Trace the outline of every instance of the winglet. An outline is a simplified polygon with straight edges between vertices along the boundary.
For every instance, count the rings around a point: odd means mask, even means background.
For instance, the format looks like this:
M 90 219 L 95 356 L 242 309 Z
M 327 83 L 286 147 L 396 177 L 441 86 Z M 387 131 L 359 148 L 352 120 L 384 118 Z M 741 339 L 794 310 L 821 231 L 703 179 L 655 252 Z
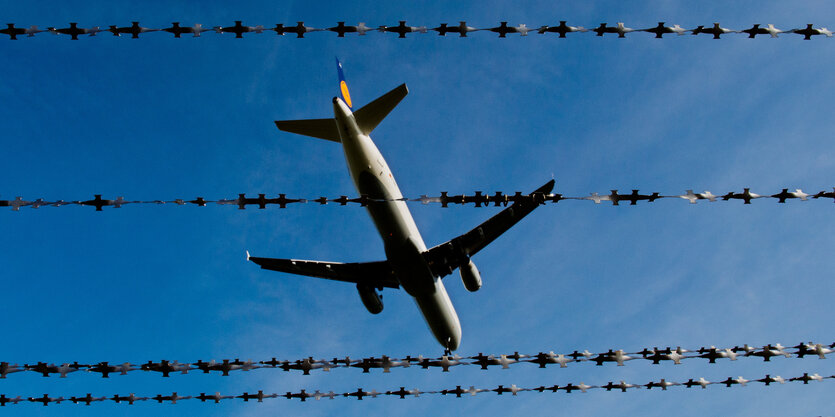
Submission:
M 246 254 L 246 260 L 249 261 L 250 261 L 250 254 L 247 249 Z
M 346 81 L 344 75 L 342 65 L 337 56 L 336 63 L 338 72 L 340 92 L 340 97 L 351 110 L 353 110 L 352 102 Z

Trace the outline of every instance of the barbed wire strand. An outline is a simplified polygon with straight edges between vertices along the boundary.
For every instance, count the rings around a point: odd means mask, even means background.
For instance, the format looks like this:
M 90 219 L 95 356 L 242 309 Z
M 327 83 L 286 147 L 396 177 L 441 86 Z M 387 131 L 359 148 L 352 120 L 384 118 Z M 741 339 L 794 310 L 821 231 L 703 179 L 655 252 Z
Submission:
M 442 192 L 436 198 L 423 195 L 417 198 L 403 198 L 392 200 L 376 199 L 363 195 L 353 198 L 342 196 L 335 198 L 320 197 L 311 199 L 303 198 L 288 198 L 286 194 L 280 192 L 276 197 L 268 198 L 266 193 L 261 193 L 256 197 L 248 197 L 243 193 L 232 199 L 205 200 L 202 196 L 194 199 L 153 200 L 141 201 L 127 200 L 121 196 L 114 199 L 104 199 L 99 193 L 89 200 L 60 200 L 46 201 L 41 198 L 33 200 L 25 200 L 19 196 L 12 200 L 0 200 L 0 207 L 10 207 L 13 212 L 25 207 L 37 209 L 44 207 L 89 206 L 101 212 L 104 207 L 120 208 L 125 205 L 147 204 L 158 205 L 192 205 L 204 207 L 211 204 L 236 206 L 241 210 L 252 204 L 262 210 L 271 204 L 285 209 L 288 205 L 313 203 L 324 205 L 331 203 L 344 206 L 350 203 L 365 206 L 376 203 L 390 201 L 418 202 L 424 204 L 437 203 L 446 208 L 451 204 L 464 205 L 471 204 L 476 207 L 503 206 L 514 203 L 533 200 L 541 204 L 549 202 L 556 203 L 566 200 L 591 201 L 595 203 L 610 202 L 614 205 L 634 205 L 644 201 L 651 203 L 661 199 L 674 199 L 685 200 L 695 204 L 702 199 L 711 202 L 737 200 L 742 200 L 744 204 L 750 204 L 753 199 L 776 199 L 780 203 L 795 199 L 803 201 L 832 198 L 835 203 L 835 186 L 832 191 L 821 191 L 815 194 L 808 194 L 799 189 L 790 192 L 786 187 L 776 194 L 759 194 L 751 192 L 749 188 L 744 188 L 742 192 L 732 191 L 722 195 L 715 195 L 708 190 L 698 194 L 688 189 L 685 194 L 675 195 L 662 195 L 656 191 L 650 194 L 640 194 L 636 188 L 629 194 L 619 194 L 618 190 L 611 190 L 609 194 L 590 193 L 586 196 L 567 196 L 559 193 L 507 194 L 499 191 L 492 194 L 476 191 L 470 195 L 465 194 L 451 195 L 447 192 Z

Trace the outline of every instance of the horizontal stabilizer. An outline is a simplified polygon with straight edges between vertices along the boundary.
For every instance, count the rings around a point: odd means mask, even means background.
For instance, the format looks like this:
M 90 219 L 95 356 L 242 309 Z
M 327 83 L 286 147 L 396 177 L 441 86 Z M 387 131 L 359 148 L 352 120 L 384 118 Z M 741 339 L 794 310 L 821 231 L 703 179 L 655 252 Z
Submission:
M 247 260 L 256 263 L 263 269 L 340 281 L 366 285 L 374 288 L 378 287 L 399 288 L 399 284 L 388 261 L 353 263 L 344 263 L 288 259 L 251 257 L 247 251 Z
M 405 83 L 397 87 L 380 97 L 354 112 L 355 119 L 360 130 L 367 135 L 371 133 L 376 126 L 391 112 L 408 93 L 408 89 Z
M 307 119 L 303 120 L 274 121 L 276 125 L 280 130 L 298 134 L 337 142 L 341 142 L 336 122 L 334 119 Z

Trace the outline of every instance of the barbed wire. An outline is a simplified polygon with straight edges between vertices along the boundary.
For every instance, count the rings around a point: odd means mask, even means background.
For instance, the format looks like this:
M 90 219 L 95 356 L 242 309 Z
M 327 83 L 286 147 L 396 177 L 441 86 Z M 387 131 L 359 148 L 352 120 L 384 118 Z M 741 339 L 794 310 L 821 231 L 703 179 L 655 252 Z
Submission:
M 231 26 L 222 26 L 204 27 L 199 23 L 189 27 L 180 26 L 180 22 L 173 22 L 172 26 L 164 28 L 150 28 L 141 26 L 136 20 L 129 26 L 108 25 L 104 27 L 94 26 L 87 28 L 79 27 L 77 22 L 71 22 L 68 27 L 63 28 L 49 27 L 43 31 L 35 25 L 28 27 L 18 27 L 13 23 L 8 23 L 6 28 L 0 29 L 0 33 L 9 36 L 11 40 L 17 40 L 19 36 L 32 37 L 39 33 L 69 36 L 73 40 L 78 40 L 81 35 L 95 36 L 97 33 L 108 32 L 118 37 L 128 35 L 135 39 L 141 34 L 155 32 L 167 32 L 178 38 L 185 34 L 190 34 L 194 37 L 201 37 L 201 33 L 210 32 L 218 34 L 234 34 L 236 38 L 242 38 L 245 33 L 261 34 L 267 32 L 274 32 L 279 36 L 296 34 L 296 38 L 303 38 L 307 33 L 324 32 L 335 32 L 339 38 L 348 33 L 362 35 L 370 33 L 395 33 L 400 38 L 405 38 L 407 34 L 426 34 L 432 31 L 443 37 L 449 34 L 465 37 L 474 32 L 488 32 L 497 34 L 500 39 L 512 34 L 526 36 L 530 33 L 545 35 L 553 34 L 560 38 L 565 38 L 568 33 L 593 33 L 600 38 L 609 33 L 623 39 L 630 33 L 641 32 L 653 35 L 657 38 L 662 38 L 666 34 L 683 35 L 687 33 L 694 35 L 705 34 L 717 39 L 726 34 L 741 34 L 753 39 L 758 35 L 767 35 L 774 39 L 780 34 L 797 34 L 809 41 L 813 36 L 832 37 L 833 32 L 824 27 L 817 27 L 810 23 L 805 26 L 786 30 L 778 29 L 772 24 L 754 24 L 751 28 L 738 30 L 722 27 L 718 22 L 711 25 L 701 25 L 692 29 L 686 29 L 677 24 L 670 26 L 661 21 L 655 26 L 638 29 L 628 27 L 621 21 L 612 26 L 606 23 L 601 23 L 595 28 L 568 25 L 566 21 L 560 21 L 559 25 L 553 26 L 545 25 L 529 27 L 524 23 L 509 27 L 507 21 L 501 21 L 499 26 L 477 28 L 468 25 L 466 21 L 461 21 L 457 24 L 443 23 L 436 27 L 406 25 L 406 21 L 399 21 L 397 25 L 368 26 L 363 21 L 356 25 L 346 25 L 344 21 L 338 22 L 336 26 L 319 28 L 306 26 L 302 20 L 293 25 L 277 24 L 273 27 L 266 25 L 247 26 L 238 20 Z
M 335 368 L 361 368 L 363 373 L 369 373 L 371 369 L 381 369 L 383 373 L 389 373 L 392 368 L 419 367 L 423 369 L 441 368 L 444 373 L 457 366 L 478 366 L 484 370 L 494 367 L 506 368 L 523 363 L 531 363 L 543 369 L 552 364 L 564 368 L 570 363 L 589 362 L 601 366 L 605 363 L 616 363 L 619 367 L 632 360 L 643 360 L 658 364 L 662 362 L 671 362 L 678 364 L 687 359 L 705 359 L 714 364 L 719 359 L 736 360 L 740 358 L 758 357 L 769 363 L 772 357 L 795 357 L 815 356 L 822 360 L 835 351 L 835 343 L 827 345 L 809 342 L 787 348 L 778 343 L 755 348 L 746 344 L 730 348 L 702 347 L 693 350 L 678 348 L 646 348 L 640 351 L 628 353 L 623 350 L 610 350 L 600 353 L 592 353 L 587 350 L 581 352 L 576 350 L 568 354 L 556 354 L 552 351 L 533 354 L 514 354 L 485 355 L 481 353 L 474 356 L 462 357 L 457 355 L 434 358 L 407 356 L 401 359 L 386 356 L 355 359 L 348 357 L 329 360 L 309 358 L 294 360 L 279 360 L 275 358 L 257 362 L 224 359 L 220 361 L 213 360 L 206 362 L 183 363 L 165 360 L 158 362 L 149 361 L 140 365 L 130 363 L 116 364 L 101 362 L 94 364 L 64 363 L 59 365 L 42 362 L 20 365 L 0 361 L 0 380 L 10 374 L 28 371 L 38 373 L 45 377 L 55 373 L 64 379 L 68 374 L 80 371 L 99 373 L 104 379 L 113 374 L 125 375 L 129 372 L 140 370 L 160 373 L 164 378 L 176 373 L 186 374 L 190 371 L 197 370 L 207 373 L 215 372 L 227 377 L 231 371 L 246 371 L 262 368 L 299 371 L 306 375 L 315 370 L 329 371 Z
M 45 207 L 90 206 L 101 212 L 103 207 L 112 207 L 119 208 L 125 205 L 145 204 L 162 205 L 194 205 L 203 207 L 212 204 L 236 206 L 241 210 L 250 205 L 257 206 L 260 210 L 272 205 L 284 208 L 288 205 L 300 203 L 325 205 L 331 203 L 344 206 L 350 203 L 365 206 L 375 203 L 393 201 L 419 202 L 423 204 L 438 203 L 443 207 L 447 207 L 451 204 L 463 205 L 472 204 L 476 207 L 501 206 L 519 202 L 534 201 L 543 204 L 548 202 L 557 203 L 564 200 L 592 201 L 597 204 L 605 201 L 617 206 L 628 202 L 631 206 L 643 201 L 651 203 L 661 199 L 684 199 L 695 205 L 699 200 L 705 200 L 710 202 L 736 200 L 742 200 L 745 205 L 756 199 L 777 199 L 779 203 L 784 203 L 788 200 L 797 199 L 804 201 L 811 199 L 832 198 L 835 203 L 835 186 L 832 191 L 821 191 L 815 194 L 808 194 L 799 189 L 790 192 L 787 187 L 777 194 L 759 194 L 751 192 L 749 188 L 744 188 L 742 192 L 732 191 L 722 195 L 715 195 L 708 191 L 696 193 L 689 189 L 682 195 L 662 195 L 656 191 L 650 194 L 640 194 L 636 188 L 629 194 L 619 194 L 618 190 L 610 190 L 609 194 L 590 193 L 586 196 L 568 196 L 556 193 L 544 194 L 540 193 L 526 194 L 517 191 L 513 194 L 508 194 L 498 191 L 492 194 L 476 191 L 470 195 L 465 194 L 451 195 L 445 191 L 435 198 L 423 194 L 418 198 L 382 199 L 371 198 L 366 195 L 350 198 L 344 195 L 336 198 L 319 197 L 314 199 L 300 198 L 289 198 L 283 193 L 269 198 L 263 193 L 255 197 L 248 197 L 243 193 L 232 199 L 205 200 L 202 196 L 194 199 L 152 200 L 143 201 L 127 200 L 121 196 L 114 199 L 104 199 L 99 193 L 89 200 L 60 200 L 46 201 L 42 198 L 26 200 L 19 196 L 12 200 L 0 200 L 0 207 L 10 207 L 14 212 L 23 207 L 38 208 Z
M 697 379 L 691 378 L 684 382 L 668 381 L 662 378 L 658 381 L 651 381 L 645 384 L 632 384 L 621 380 L 617 382 L 611 381 L 602 385 L 588 385 L 582 382 L 578 384 L 570 383 L 564 385 L 556 384 L 549 386 L 525 387 L 499 385 L 495 388 L 463 388 L 459 384 L 454 388 L 426 391 L 415 389 L 408 390 L 402 386 L 397 390 L 379 391 L 373 390 L 367 391 L 359 387 L 356 391 L 337 393 L 333 391 L 323 392 L 318 391 L 308 392 L 304 389 L 294 392 L 264 394 L 263 390 L 253 393 L 245 392 L 240 395 L 223 395 L 219 393 L 182 396 L 175 392 L 169 395 L 158 394 L 154 396 L 136 396 L 135 394 L 94 397 L 89 393 L 85 396 L 53 397 L 48 394 L 38 397 L 8 397 L 4 394 L 0 395 L 0 407 L 9 404 L 17 404 L 21 402 L 40 403 L 45 406 L 67 402 L 89 405 L 95 402 L 110 401 L 132 405 L 136 402 L 155 401 L 159 404 L 166 402 L 175 403 L 179 401 L 199 399 L 202 403 L 207 401 L 217 403 L 224 400 L 242 399 L 247 402 L 254 400 L 260 403 L 265 399 L 284 398 L 289 400 L 298 399 L 302 402 L 311 399 L 355 398 L 359 400 L 386 396 L 404 399 L 408 396 L 418 398 L 422 395 L 433 395 L 454 396 L 458 398 L 484 393 L 509 394 L 516 396 L 519 392 L 554 393 L 561 391 L 569 394 L 575 391 L 585 393 L 591 390 L 598 390 L 626 392 L 630 390 L 660 388 L 663 392 L 672 387 L 681 387 L 692 388 L 698 386 L 704 389 L 711 385 L 723 385 L 727 388 L 737 385 L 745 386 L 749 383 L 755 382 L 770 386 L 775 383 L 798 382 L 805 384 L 814 381 L 820 382 L 826 379 L 835 379 L 835 375 L 823 376 L 804 372 L 802 376 L 787 378 L 766 374 L 764 378 L 750 380 L 739 376 L 735 378 L 729 377 L 723 380 L 709 381 L 702 377 Z

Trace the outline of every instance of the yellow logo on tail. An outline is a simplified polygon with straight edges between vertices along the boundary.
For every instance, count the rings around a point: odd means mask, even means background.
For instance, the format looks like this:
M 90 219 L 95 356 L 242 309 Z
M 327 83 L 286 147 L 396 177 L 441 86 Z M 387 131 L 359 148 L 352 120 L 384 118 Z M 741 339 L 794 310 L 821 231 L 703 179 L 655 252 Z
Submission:
M 352 108 L 352 104 L 351 99 L 347 85 L 345 81 L 340 81 L 340 87 L 343 98 L 349 108 Z

